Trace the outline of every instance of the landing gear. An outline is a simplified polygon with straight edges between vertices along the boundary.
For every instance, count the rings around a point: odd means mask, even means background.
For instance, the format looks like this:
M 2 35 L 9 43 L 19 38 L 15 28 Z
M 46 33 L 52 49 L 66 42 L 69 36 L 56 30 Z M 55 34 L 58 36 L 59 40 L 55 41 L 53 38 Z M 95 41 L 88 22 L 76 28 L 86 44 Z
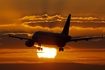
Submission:
M 43 51 L 43 48 L 39 47 L 37 47 L 38 51 Z
M 64 48 L 60 47 L 59 50 L 60 51 L 64 51 Z
M 60 49 L 58 50 L 63 52 L 64 51 L 64 47 L 66 44 L 66 42 L 65 41 L 61 41 L 56 44 L 59 48 Z
M 39 44 L 38 42 L 36 47 L 38 51 L 43 51 L 43 47 L 42 49 L 40 42 Z

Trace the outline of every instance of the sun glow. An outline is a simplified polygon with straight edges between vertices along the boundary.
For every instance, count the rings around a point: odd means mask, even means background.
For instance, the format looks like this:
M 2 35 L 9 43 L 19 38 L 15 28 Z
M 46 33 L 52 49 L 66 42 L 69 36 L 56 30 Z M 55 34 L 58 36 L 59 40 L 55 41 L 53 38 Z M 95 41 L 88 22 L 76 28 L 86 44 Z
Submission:
M 42 47 L 44 49 L 41 51 L 37 50 L 37 54 L 39 58 L 54 58 L 56 56 L 57 52 L 58 51 L 54 48 Z

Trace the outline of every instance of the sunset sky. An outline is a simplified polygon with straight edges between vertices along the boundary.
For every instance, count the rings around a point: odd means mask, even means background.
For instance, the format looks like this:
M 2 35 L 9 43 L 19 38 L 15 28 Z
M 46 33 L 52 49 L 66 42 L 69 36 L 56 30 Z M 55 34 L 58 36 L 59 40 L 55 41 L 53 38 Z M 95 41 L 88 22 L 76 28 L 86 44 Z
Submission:
M 2 59 L 8 57 L 9 55 L 11 59 L 12 58 L 11 54 L 7 54 L 8 52 L 4 53 L 6 51 L 2 49 L 9 49 L 9 51 L 9 53 L 16 54 L 16 52 L 10 49 L 13 49 L 34 49 L 34 47 L 30 48 L 26 47 L 24 43 L 26 42 L 24 40 L 22 41 L 18 39 L 10 38 L 9 39 L 8 34 L 12 34 L 23 37 L 30 38 L 34 32 L 39 31 L 47 31 L 59 33 L 61 32 L 67 18 L 68 14 L 71 14 L 72 18 L 71 19 L 71 25 L 69 35 L 74 37 L 77 36 L 99 36 L 105 35 L 105 0 L 0 0 L 0 52 L 1 50 L 0 55 L 5 56 L 3 57 L 0 56 L 0 62 L 2 62 Z M 69 57 L 65 56 L 69 54 L 70 53 L 63 53 L 63 55 L 65 55 L 64 59 L 67 57 L 67 59 L 72 59 L 70 61 L 75 58 L 75 60 L 78 60 L 80 58 L 90 58 L 92 55 L 92 59 L 98 57 L 100 58 L 99 60 L 101 60 L 105 61 L 105 58 L 103 54 L 105 53 L 105 39 L 101 39 L 103 40 L 91 41 L 83 41 L 75 43 L 75 42 L 68 43 L 65 48 L 69 50 L 70 51 L 71 49 L 75 49 L 77 50 L 82 49 L 82 51 L 86 52 L 86 49 L 96 50 L 98 51 L 96 52 L 96 51 L 90 56 L 83 57 L 86 56 L 82 53 L 77 53 L 71 52 L 74 53 L 69 55 L 77 55 L 79 56 Z M 20 54 L 21 53 L 23 53 L 23 50 L 19 53 L 18 50 L 17 57 L 19 56 L 19 58 L 24 54 Z M 30 53 L 25 52 L 25 54 L 24 56 L 29 58 L 31 56 L 25 56 L 26 54 L 30 55 L 30 54 Z M 61 56 L 58 54 L 56 59 L 59 59 Z M 38 57 L 34 56 L 33 55 L 33 52 L 32 54 L 31 54 L 33 57 L 37 58 Z M 96 54 L 100 56 L 94 56 L 94 54 Z M 88 55 L 90 54 L 92 53 L 88 53 Z M 101 58 L 101 54 L 103 57 Z M 83 50 L 84 48 L 85 50 L 85 51 Z M 97 52 L 100 52 L 99 54 Z M 97 60 L 99 59 L 95 59 Z M 103 51 L 101 52 L 100 51 Z
M 12 33 L 20 36 L 25 37 L 32 35 L 35 31 L 39 31 L 39 30 L 55 32 L 60 32 L 62 31 L 62 27 L 64 26 L 66 18 L 67 18 L 68 14 L 72 14 L 71 26 L 69 35 L 74 36 L 85 36 L 90 35 L 88 36 L 95 35 L 104 35 L 105 33 L 105 11 L 104 6 L 105 8 L 104 0 L 90 0 L 92 1 L 88 0 L 67 0 L 30 0 L 7 0 L 3 1 L 1 0 L 0 3 L 0 46 L 1 44 L 0 48 L 25 48 L 24 41 L 21 41 L 16 39 L 8 38 L 7 35 L 8 33 Z M 68 43 L 71 44 L 71 47 L 76 47 L 76 48 L 80 47 L 99 48 L 105 48 L 104 45 L 105 40 L 99 40 L 101 41 L 96 42 L 98 41 L 85 42 L 81 42 L 77 43 L 77 45 L 74 43 Z M 3 47 L 4 46 L 6 47 Z

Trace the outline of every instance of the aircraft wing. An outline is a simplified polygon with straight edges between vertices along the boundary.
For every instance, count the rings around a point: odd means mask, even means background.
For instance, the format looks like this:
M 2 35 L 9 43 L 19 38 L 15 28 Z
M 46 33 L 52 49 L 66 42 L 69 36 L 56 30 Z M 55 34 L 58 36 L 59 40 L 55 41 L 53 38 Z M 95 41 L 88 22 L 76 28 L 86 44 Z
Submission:
M 96 36 L 92 37 L 83 37 L 71 38 L 70 42 L 71 41 L 76 41 L 74 42 L 86 40 L 87 42 L 89 40 L 100 39 L 104 38 L 105 36 Z
M 23 40 L 32 40 L 32 39 L 20 37 L 12 35 L 9 34 L 9 37 L 16 38 Z

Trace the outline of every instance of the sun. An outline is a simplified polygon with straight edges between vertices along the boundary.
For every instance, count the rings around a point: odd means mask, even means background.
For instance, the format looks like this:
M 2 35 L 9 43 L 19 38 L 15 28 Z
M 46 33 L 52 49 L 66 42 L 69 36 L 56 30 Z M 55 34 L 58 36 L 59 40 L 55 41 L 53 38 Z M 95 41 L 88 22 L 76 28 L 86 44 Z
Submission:
M 42 46 L 43 50 L 41 51 L 37 50 L 37 56 L 40 58 L 54 58 L 56 56 L 57 52 L 58 51 L 54 48 L 50 48 Z

